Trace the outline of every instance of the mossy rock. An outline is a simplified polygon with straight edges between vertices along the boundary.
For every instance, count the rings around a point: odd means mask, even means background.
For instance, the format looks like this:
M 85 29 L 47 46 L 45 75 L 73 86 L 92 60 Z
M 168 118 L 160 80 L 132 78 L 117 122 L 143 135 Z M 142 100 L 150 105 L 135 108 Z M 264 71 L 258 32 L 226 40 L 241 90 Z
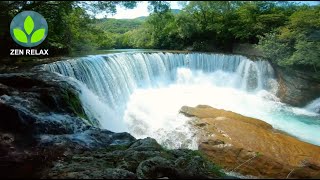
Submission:
M 76 93 L 70 90 L 65 90 L 62 95 L 63 98 L 66 103 L 67 103 L 69 110 L 77 116 L 81 118 L 85 121 L 85 123 L 91 126 L 98 127 L 99 127 L 99 124 L 96 122 L 91 121 L 87 115 L 86 115 L 85 111 L 82 106 L 81 101 Z

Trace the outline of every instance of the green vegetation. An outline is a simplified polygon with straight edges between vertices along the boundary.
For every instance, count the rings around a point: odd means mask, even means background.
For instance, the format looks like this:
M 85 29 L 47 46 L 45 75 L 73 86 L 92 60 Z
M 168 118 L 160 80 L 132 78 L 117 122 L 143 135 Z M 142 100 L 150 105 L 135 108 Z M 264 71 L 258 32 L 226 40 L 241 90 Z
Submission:
M 49 26 L 49 35 L 39 48 L 50 48 L 50 55 L 66 54 L 72 52 L 120 48 L 131 48 L 183 50 L 188 49 L 199 51 L 232 52 L 234 45 L 240 43 L 258 44 L 258 48 L 262 49 L 266 58 L 281 66 L 297 68 L 314 72 L 319 72 L 320 66 L 319 54 L 320 44 L 320 18 L 319 13 L 320 5 L 315 6 L 301 5 L 295 2 L 283 1 L 198 1 L 184 2 L 182 10 L 170 9 L 170 4 L 166 1 L 150 1 L 148 8 L 151 14 L 147 17 L 142 17 L 134 19 L 113 19 L 107 18 L 95 19 L 94 14 L 102 12 L 109 13 L 116 13 L 116 6 L 123 6 L 127 8 L 135 8 L 137 1 L 97 1 L 93 2 L 73 1 L 61 1 L 57 2 L 49 1 L 6 1 L 0 3 L 1 12 L 0 47 L 14 48 L 18 46 L 10 38 L 8 25 L 13 17 L 18 13 L 25 10 L 33 10 L 39 12 L 47 19 Z
M 180 149 L 178 150 L 170 150 L 166 148 L 163 148 L 163 151 L 160 151 L 162 157 L 164 157 L 167 159 L 175 159 L 178 153 L 177 152 L 179 151 L 183 152 L 183 155 L 184 159 L 179 164 L 180 168 L 187 168 L 185 167 L 189 165 L 188 162 L 192 161 L 195 157 L 200 157 L 203 161 L 203 165 L 206 168 L 207 172 L 213 176 L 218 177 L 222 177 L 227 175 L 223 172 L 223 168 L 216 164 L 211 161 L 205 154 L 198 150 Z M 176 153 L 172 153 L 175 152 L 176 151 Z
M 112 48 L 113 44 L 112 37 L 109 33 L 94 26 L 95 21 L 92 15 L 88 15 L 90 14 L 103 12 L 110 13 L 115 13 L 117 5 L 126 7 L 127 8 L 134 8 L 138 2 L 132 1 L 96 1 L 92 2 L 76 1 L 2 1 L 0 4 L 1 11 L 0 16 L 1 21 L 0 26 L 0 47 L 9 52 L 9 49 L 17 48 L 19 47 L 10 37 L 10 23 L 14 16 L 22 11 L 31 10 L 38 12 L 45 17 L 49 26 L 48 36 L 42 44 L 37 47 L 42 48 L 49 48 L 51 56 L 62 54 L 66 54 L 75 51 L 91 50 L 101 48 L 106 48 L 104 49 Z M 9 53 L 4 54 L 0 54 L 7 57 Z
M 126 19 L 121 19 L 103 18 L 105 19 L 100 19 L 96 20 L 96 22 L 95 26 L 105 31 L 111 32 L 112 33 L 116 33 L 123 34 L 131 30 L 132 30 L 136 29 L 142 25 L 145 19 L 144 18 Z
M 282 26 L 276 29 L 272 32 L 267 34 L 263 37 L 261 37 L 258 47 L 262 49 L 265 54 L 265 57 L 279 65 L 285 67 L 292 67 L 296 69 L 311 71 L 318 73 L 320 69 L 320 6 L 316 6 L 314 7 L 304 7 L 296 11 L 290 16 L 288 21 L 285 26 Z
M 222 177 L 227 175 L 222 171 L 223 169 L 223 168 L 219 166 L 219 165 L 212 162 L 205 154 L 198 150 L 192 150 L 194 151 L 189 151 L 188 156 L 188 160 L 189 158 L 191 159 L 196 156 L 198 156 L 202 158 L 207 164 L 206 163 L 207 167 L 207 168 L 210 174 L 214 175 L 218 177 Z
M 90 121 L 83 108 L 80 100 L 78 96 L 78 95 L 71 91 L 67 90 L 62 94 L 62 96 L 67 104 L 69 109 L 77 116 L 81 118 L 89 125 L 97 127 L 100 126 L 97 123 Z

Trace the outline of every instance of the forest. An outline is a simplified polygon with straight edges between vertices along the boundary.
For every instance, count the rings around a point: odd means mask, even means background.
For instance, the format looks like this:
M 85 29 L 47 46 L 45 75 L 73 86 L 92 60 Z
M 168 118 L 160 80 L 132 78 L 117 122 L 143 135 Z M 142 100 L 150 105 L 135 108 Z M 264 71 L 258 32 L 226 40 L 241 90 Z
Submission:
M 68 54 L 72 52 L 87 51 L 102 49 L 142 48 L 147 49 L 180 50 L 189 49 L 195 51 L 212 52 L 231 52 L 234 44 L 239 43 L 246 43 L 253 44 L 263 51 L 263 56 L 268 60 L 272 61 L 281 66 L 298 68 L 316 72 L 320 71 L 320 5 L 312 6 L 286 1 L 203 1 L 199 2 L 193 1 L 182 4 L 183 8 L 179 10 L 171 9 L 169 3 L 165 1 L 149 1 L 150 16 L 133 19 L 96 19 L 94 15 L 100 12 L 116 13 L 116 7 L 120 6 L 131 9 L 136 7 L 139 1 L 97 1 L 93 2 L 75 1 L 5 1 L 0 3 L 1 12 L 0 46 L 10 49 L 18 46 L 10 39 L 8 25 L 16 13 L 26 10 L 35 10 L 44 16 L 50 25 L 48 38 L 38 48 L 49 48 L 52 56 Z
M 75 179 L 311 179 L 320 179 L 320 6 L 320 2 L 278 1 L 150 1 L 146 2 L 136 1 L 0 1 L 0 172 L 0 178 Z

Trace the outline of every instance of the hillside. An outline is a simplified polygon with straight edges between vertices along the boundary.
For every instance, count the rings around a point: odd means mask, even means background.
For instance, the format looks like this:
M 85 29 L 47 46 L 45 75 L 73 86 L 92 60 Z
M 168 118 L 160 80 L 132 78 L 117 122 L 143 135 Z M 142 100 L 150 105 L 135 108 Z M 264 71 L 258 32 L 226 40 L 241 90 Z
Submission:
M 122 19 L 108 18 L 98 19 L 96 23 L 96 26 L 101 29 L 106 31 L 114 33 L 118 33 L 122 34 L 131 30 L 136 29 L 141 26 L 148 16 L 142 16 L 132 19 Z M 181 12 L 181 10 L 177 9 L 171 9 L 171 11 L 173 14 L 177 14 Z
M 96 22 L 96 26 L 103 30 L 114 33 L 118 33 L 122 34 L 133 29 L 137 29 L 143 23 L 145 19 L 145 17 L 137 17 L 139 18 L 131 19 L 120 19 L 108 18 L 100 19 Z

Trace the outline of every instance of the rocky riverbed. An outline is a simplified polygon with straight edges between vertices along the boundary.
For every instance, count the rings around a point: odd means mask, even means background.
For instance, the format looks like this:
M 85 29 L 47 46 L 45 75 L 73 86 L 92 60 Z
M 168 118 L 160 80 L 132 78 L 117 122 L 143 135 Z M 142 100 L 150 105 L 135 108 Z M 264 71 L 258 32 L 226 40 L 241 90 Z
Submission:
M 205 154 L 215 163 L 219 164 L 227 171 L 240 173 L 244 175 L 248 175 L 261 178 L 307 178 L 320 177 L 320 147 L 307 143 L 301 141 L 295 138 L 285 134 L 272 128 L 272 126 L 260 120 L 243 116 L 239 114 L 228 111 L 216 109 L 209 106 L 202 105 L 195 107 L 182 107 L 180 112 L 189 117 L 193 118 L 192 122 L 194 126 L 198 131 L 197 135 L 199 139 L 199 150 Z
M 0 75 L 0 112 L 1 116 L 0 133 L 0 162 L 1 172 L 0 177 L 5 178 L 132 178 L 218 178 L 227 177 L 218 166 L 210 161 L 200 152 L 185 149 L 171 150 L 164 149 L 152 138 L 136 139 L 128 133 L 116 133 L 101 129 L 98 122 L 89 120 L 84 111 L 78 98 L 79 90 L 60 76 L 47 72 L 37 70 L 33 72 L 12 73 Z

